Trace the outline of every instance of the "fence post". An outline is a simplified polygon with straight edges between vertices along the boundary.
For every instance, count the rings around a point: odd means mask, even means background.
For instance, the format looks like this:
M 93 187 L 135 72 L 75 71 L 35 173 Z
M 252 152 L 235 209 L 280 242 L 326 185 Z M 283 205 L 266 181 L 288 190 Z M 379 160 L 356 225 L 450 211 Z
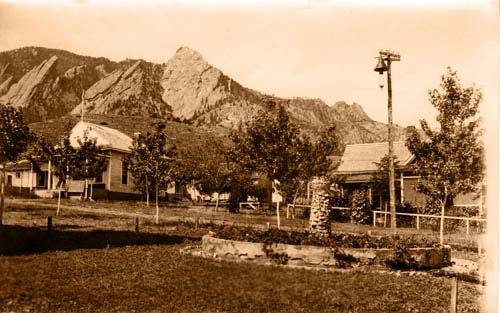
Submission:
M 139 218 L 140 217 L 136 216 L 135 221 L 135 232 L 138 233 L 139 231 Z
M 469 219 L 466 219 L 466 234 L 469 235 L 469 226 L 470 222 L 469 224 Z
M 200 218 L 198 215 L 195 222 L 195 229 L 198 229 L 199 228 L 199 224 Z
M 416 225 L 418 231 L 420 229 L 419 216 L 418 214 L 417 216 Z
M 267 230 L 271 229 L 270 228 L 270 222 L 267 222 Z
M 48 216 L 47 221 L 47 233 L 48 237 L 51 237 L 52 235 L 52 216 Z
M 451 284 L 452 285 L 451 292 L 450 312 L 451 313 L 456 313 L 457 305 L 457 300 L 458 282 L 457 277 L 452 277 Z
M 376 213 L 377 212 L 373 211 L 373 227 L 377 226 L 376 225 Z

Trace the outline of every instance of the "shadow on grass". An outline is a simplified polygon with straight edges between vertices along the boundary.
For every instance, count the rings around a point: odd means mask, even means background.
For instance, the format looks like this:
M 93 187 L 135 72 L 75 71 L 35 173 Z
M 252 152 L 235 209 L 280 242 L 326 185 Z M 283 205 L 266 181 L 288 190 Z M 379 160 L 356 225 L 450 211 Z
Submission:
M 46 228 L 17 226 L 18 225 L 5 225 L 0 227 L 0 255 L 17 255 L 39 253 L 50 251 L 69 251 L 79 249 L 98 249 L 110 247 L 118 247 L 138 245 L 174 245 L 189 241 L 199 240 L 201 238 L 195 237 L 182 236 L 154 233 L 137 233 L 130 231 L 100 230 L 87 231 L 60 229 L 53 229 L 49 237 L 49 235 Z

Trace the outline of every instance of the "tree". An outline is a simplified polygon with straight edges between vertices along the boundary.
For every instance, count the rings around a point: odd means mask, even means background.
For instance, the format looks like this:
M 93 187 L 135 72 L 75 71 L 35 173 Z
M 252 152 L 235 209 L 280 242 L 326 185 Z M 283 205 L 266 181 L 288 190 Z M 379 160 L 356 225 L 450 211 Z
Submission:
M 375 162 L 376 168 L 377 166 L 377 171 L 373 175 L 373 191 L 380 193 L 389 193 L 389 165 L 390 160 L 389 155 L 385 154 L 379 162 Z M 399 161 L 395 155 L 393 161 L 394 168 L 397 170 L 399 166 Z M 395 172 L 395 176 L 397 176 L 396 171 Z
M 320 132 L 318 140 L 313 144 L 308 137 L 303 137 L 300 151 L 301 157 L 301 161 L 299 165 L 299 175 L 298 180 L 299 188 L 295 189 L 297 190 L 306 183 L 308 183 L 315 177 L 322 177 L 327 175 L 332 169 L 333 164 L 331 158 L 334 155 L 339 155 L 341 151 L 340 150 L 341 145 L 336 130 L 336 126 L 332 125 Z
M 106 157 L 102 154 L 102 149 L 97 144 L 97 139 L 89 137 L 88 132 L 85 131 L 82 138 L 77 138 L 78 147 L 76 147 L 76 151 L 73 157 L 61 159 L 60 162 L 70 162 L 69 166 L 71 173 L 71 177 L 78 180 L 82 179 L 85 180 L 85 194 L 84 198 L 87 199 L 88 196 L 92 199 L 92 192 L 88 195 L 88 181 L 102 174 L 106 170 L 108 161 Z M 70 149 L 65 145 L 69 145 L 69 139 L 68 142 L 59 149 L 58 150 L 64 153 L 61 149 Z
M 4 194 L 7 162 L 15 162 L 21 154 L 26 151 L 28 144 L 32 138 L 31 132 L 26 124 L 25 124 L 21 113 L 13 107 L 0 104 L 0 163 L 2 167 L 0 210 L 0 227 L 3 223 L 4 199 Z
M 271 181 L 274 187 L 276 179 L 282 185 L 290 185 L 299 175 L 299 165 L 301 161 L 300 149 L 302 142 L 299 136 L 299 131 L 297 127 L 292 124 L 288 115 L 283 106 L 268 100 L 266 110 L 262 110 L 250 121 L 246 123 L 244 132 L 234 132 L 230 135 L 233 141 L 233 148 L 231 155 L 232 160 L 240 164 L 245 168 L 251 171 L 266 175 Z M 279 204 L 278 202 L 277 209 L 278 228 L 280 224 L 279 215 Z M 285 199 L 289 194 L 283 194 Z M 287 190 L 279 190 L 282 192 Z
M 482 99 L 482 94 L 475 86 L 467 87 L 462 87 L 456 72 L 448 68 L 447 73 L 441 77 L 441 90 L 435 89 L 429 91 L 430 101 L 439 112 L 436 119 L 440 126 L 437 130 L 432 130 L 425 120 L 421 120 L 421 127 L 425 136 L 422 137 L 414 127 L 409 129 L 406 144 L 410 151 L 414 156 L 414 170 L 420 177 L 418 191 L 422 192 L 440 204 L 441 213 L 440 230 L 440 241 L 443 245 L 444 213 L 451 204 L 454 197 L 461 193 L 478 192 L 484 176 L 484 153 L 480 138 L 481 133 L 480 120 L 477 116 L 479 104 Z
M 66 184 L 69 177 L 73 175 L 74 168 L 80 168 L 80 164 L 76 164 L 77 155 L 77 151 L 71 144 L 68 135 L 66 134 L 61 137 L 61 144 L 54 146 L 49 143 L 43 138 L 36 138 L 34 147 L 30 154 L 29 158 L 35 169 L 38 168 L 37 164 L 40 158 L 46 160 L 50 160 L 53 166 L 53 173 L 58 178 L 58 182 L 55 187 L 58 187 L 58 202 L 56 216 L 58 216 L 60 211 L 60 206 L 62 186 Z
M 166 126 L 164 122 L 159 122 L 154 125 L 154 132 L 148 132 L 144 135 L 140 134 L 134 139 L 131 148 L 132 154 L 128 161 L 130 171 L 136 183 L 136 188 L 147 193 L 148 198 L 153 188 L 155 193 L 156 213 L 156 223 L 159 223 L 159 213 L 158 198 L 159 188 L 167 187 L 169 183 L 175 179 L 173 162 L 175 155 L 175 147 L 171 146 L 167 146 L 167 138 L 164 131 Z

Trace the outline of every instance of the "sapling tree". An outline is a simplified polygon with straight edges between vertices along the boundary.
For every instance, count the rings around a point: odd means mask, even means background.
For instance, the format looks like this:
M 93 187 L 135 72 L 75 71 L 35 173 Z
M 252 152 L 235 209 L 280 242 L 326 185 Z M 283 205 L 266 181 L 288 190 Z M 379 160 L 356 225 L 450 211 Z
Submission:
M 4 199 L 6 172 L 6 167 L 8 162 L 15 162 L 22 153 L 26 151 L 28 145 L 32 137 L 31 133 L 28 127 L 25 123 L 22 115 L 18 110 L 11 106 L 0 104 L 0 165 L 2 166 L 2 170 L 0 200 L 0 227 L 3 223 Z
M 101 175 L 106 170 L 108 162 L 107 157 L 103 153 L 101 148 L 97 144 L 97 139 L 89 136 L 88 132 L 85 131 L 82 138 L 77 138 L 77 145 L 74 157 L 70 158 L 72 166 L 70 164 L 72 179 L 81 179 L 85 180 L 85 193 L 84 197 L 86 200 L 89 195 L 91 200 L 93 195 L 88 193 L 89 180 Z
M 154 189 L 155 194 L 156 212 L 156 223 L 159 223 L 159 211 L 158 198 L 159 188 L 166 188 L 175 178 L 175 168 L 173 165 L 175 154 L 175 147 L 167 145 L 167 136 L 164 131 L 166 126 L 164 122 L 159 122 L 154 125 L 154 132 L 148 132 L 145 134 L 139 134 L 133 141 L 131 149 L 132 154 L 128 161 L 130 171 L 139 190 L 145 191 L 149 195 L 150 190 Z
M 231 137 L 233 141 L 233 149 L 231 153 L 232 160 L 239 163 L 244 167 L 250 170 L 267 176 L 271 181 L 274 186 L 276 180 L 283 185 L 291 184 L 293 180 L 299 176 L 299 165 L 301 160 L 300 147 L 302 143 L 299 134 L 299 130 L 291 121 L 284 107 L 269 100 L 266 110 L 262 110 L 250 121 L 246 123 L 244 132 L 234 132 Z M 278 228 L 280 224 L 279 211 L 279 202 L 277 208 L 277 216 Z M 283 194 L 285 199 L 288 195 Z
M 63 135 L 60 140 L 60 144 L 54 146 L 43 138 L 37 138 L 34 146 L 29 157 L 35 168 L 38 168 L 38 164 L 39 160 L 50 160 L 53 166 L 52 170 L 54 175 L 58 178 L 58 182 L 56 186 L 58 189 L 58 202 L 56 216 L 58 216 L 60 212 L 60 207 L 62 187 L 67 183 L 68 176 L 75 176 L 73 173 L 78 166 L 79 166 L 76 161 L 77 157 L 77 151 L 71 144 L 68 135 Z
M 484 175 L 484 153 L 482 144 L 480 140 L 481 131 L 480 126 L 480 120 L 477 115 L 482 96 L 480 90 L 473 86 L 469 87 L 463 87 L 455 71 L 448 68 L 447 73 L 441 77 L 441 89 L 434 89 L 429 92 L 431 104 L 439 111 L 436 119 L 440 126 L 437 130 L 432 129 L 425 120 L 421 120 L 421 127 L 425 136 L 420 135 L 414 127 L 409 130 L 406 145 L 414 156 L 414 170 L 420 177 L 417 189 L 439 203 L 441 211 L 440 230 L 440 241 L 443 245 L 444 217 L 445 211 L 452 203 L 453 198 L 460 193 L 479 192 Z

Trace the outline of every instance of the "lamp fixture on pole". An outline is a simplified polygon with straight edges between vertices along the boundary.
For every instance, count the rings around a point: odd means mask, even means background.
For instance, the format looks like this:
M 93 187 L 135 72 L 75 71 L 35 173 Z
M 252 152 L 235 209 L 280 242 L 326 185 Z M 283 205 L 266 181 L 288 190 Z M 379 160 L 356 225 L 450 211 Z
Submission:
M 391 221 L 391 230 L 393 234 L 396 234 L 396 219 L 395 198 L 394 165 L 393 131 L 392 108 L 392 92 L 391 69 L 391 63 L 394 61 L 400 61 L 400 55 L 399 53 L 386 50 L 379 50 L 378 62 L 374 70 L 380 74 L 379 85 L 380 89 L 384 87 L 383 80 L 383 73 L 387 71 L 388 99 L 388 144 L 389 166 L 389 198 Z

